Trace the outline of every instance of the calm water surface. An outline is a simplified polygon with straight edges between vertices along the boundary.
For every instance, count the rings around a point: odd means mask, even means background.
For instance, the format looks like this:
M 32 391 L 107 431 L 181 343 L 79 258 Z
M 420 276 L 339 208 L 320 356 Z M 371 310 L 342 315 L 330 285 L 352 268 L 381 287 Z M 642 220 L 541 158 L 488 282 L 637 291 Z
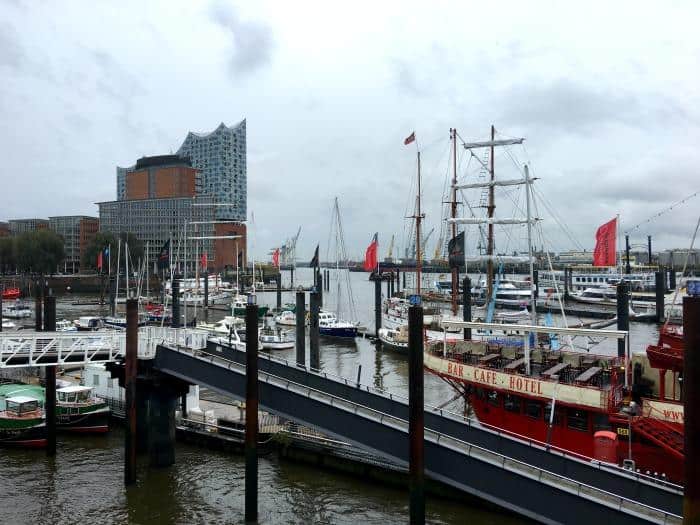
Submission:
M 127 489 L 123 488 L 123 433 L 117 427 L 106 436 L 92 437 L 60 436 L 56 459 L 47 459 L 44 452 L 0 449 L 0 492 L 3 496 L 0 523 L 17 524 L 129 523 L 144 524 L 242 523 L 244 508 L 244 466 L 243 457 L 204 450 L 178 443 L 176 450 L 176 465 L 165 469 L 148 469 L 145 460 L 139 469 L 137 486 Z M 261 523 L 300 524 L 320 523 L 335 524 L 371 524 L 408 523 L 407 491 L 278 459 L 272 455 L 261 458 L 259 463 L 260 515 Z M 396 394 L 407 394 L 407 359 L 397 353 L 377 351 L 368 340 L 358 339 L 348 344 L 322 340 L 321 367 L 326 372 L 355 380 L 360 369 L 362 383 L 382 386 Z M 518 523 L 522 520 L 453 500 L 430 498 L 427 503 L 427 522 L 439 524 L 501 524 Z M 364 273 L 351 273 L 351 280 L 359 320 L 369 327 L 373 326 L 373 285 Z M 442 404 L 454 396 L 452 389 L 437 377 L 425 374 L 425 402 L 434 405 Z M 73 319 L 81 315 L 97 315 L 102 307 L 72 306 L 77 296 L 59 296 L 57 316 Z M 632 324 L 632 349 L 641 349 L 658 335 L 655 325 Z M 324 298 L 326 307 L 334 310 L 336 282 L 332 277 L 331 290 Z M 613 341 L 595 346 L 595 353 L 613 353 L 617 350 Z M 297 282 L 311 282 L 310 269 L 298 269 Z M 275 293 L 263 293 L 258 302 L 275 305 Z M 445 407 L 460 412 L 462 401 L 454 401 Z M 294 350 L 276 353 L 281 357 L 294 359 Z M 294 302 L 294 293 L 283 293 L 283 302 Z M 224 313 L 210 312 L 210 320 L 221 317 Z

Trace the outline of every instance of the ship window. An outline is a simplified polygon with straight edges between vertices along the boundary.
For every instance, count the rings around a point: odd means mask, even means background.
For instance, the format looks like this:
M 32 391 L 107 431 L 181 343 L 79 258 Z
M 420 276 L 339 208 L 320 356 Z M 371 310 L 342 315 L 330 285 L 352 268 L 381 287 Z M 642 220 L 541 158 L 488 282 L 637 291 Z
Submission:
M 588 432 L 588 413 L 584 410 L 569 408 L 567 411 L 567 425 L 570 429 Z
M 528 400 L 525 404 L 525 410 L 528 417 L 539 419 L 542 413 L 542 403 L 536 401 L 532 401 Z
M 489 391 L 487 395 L 487 399 L 489 403 L 490 404 L 494 406 L 500 406 L 500 397 L 498 392 L 496 391 Z
M 520 413 L 521 401 L 521 397 L 509 394 L 504 396 L 504 407 L 507 411 L 516 413 Z
M 93 386 L 99 386 L 100 384 L 100 380 L 99 382 L 100 377 L 98 374 L 94 374 L 93 377 Z
M 594 413 L 593 418 L 594 432 L 600 430 L 610 430 L 611 426 L 607 414 L 599 413 Z

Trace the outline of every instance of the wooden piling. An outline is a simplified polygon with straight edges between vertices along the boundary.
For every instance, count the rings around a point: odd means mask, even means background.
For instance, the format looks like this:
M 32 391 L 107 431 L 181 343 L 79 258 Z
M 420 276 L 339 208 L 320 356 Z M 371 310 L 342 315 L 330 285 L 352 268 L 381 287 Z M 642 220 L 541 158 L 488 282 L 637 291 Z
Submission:
M 280 272 L 277 277 L 276 288 L 276 307 L 278 312 L 281 311 L 282 303 L 282 289 L 281 276 L 281 272 Z
M 310 323 L 309 328 L 310 350 L 310 368 L 316 370 L 320 369 L 319 329 L 319 313 L 321 306 L 320 302 L 321 298 L 317 292 L 312 292 L 310 295 Z
M 378 278 L 374 281 L 375 289 L 375 337 L 379 338 L 379 330 L 381 327 L 381 311 L 382 306 L 381 301 L 381 282 Z
M 687 296 L 683 301 L 684 359 L 682 400 L 683 398 L 685 424 L 684 429 L 684 481 L 683 524 L 700 524 L 700 352 L 700 297 Z
M 180 328 L 180 304 L 179 300 L 180 284 L 180 276 L 174 273 L 171 285 L 171 294 L 173 299 L 172 304 L 172 313 L 171 324 L 172 328 Z
M 424 414 L 423 327 L 423 308 L 419 306 L 410 306 L 409 311 L 409 467 L 410 513 L 410 525 L 421 525 L 425 523 L 425 490 L 424 467 Z
M 208 271 L 204 271 L 206 272 L 203 272 L 204 284 L 204 307 L 208 309 L 209 303 L 209 276 Z
M 136 383 L 138 348 L 138 300 L 129 298 L 126 302 L 126 342 L 124 380 L 126 403 L 124 470 L 124 482 L 127 486 L 136 483 Z
M 463 281 L 463 321 L 471 322 L 472 318 L 471 305 L 471 281 L 469 277 L 465 277 Z M 464 340 L 468 340 L 472 338 L 472 333 L 471 328 L 464 328 Z
M 55 456 L 56 452 L 56 379 L 57 365 L 45 366 L 45 412 L 47 436 L 47 445 L 46 452 L 48 456 Z M 55 332 L 56 328 L 56 297 L 50 294 L 45 298 L 44 305 L 44 331 L 49 332 Z
M 42 313 L 42 288 L 41 284 L 37 280 L 37 284 L 35 288 L 35 331 L 39 332 L 43 330 Z
M 302 367 L 306 364 L 305 351 L 305 293 L 299 290 L 296 294 L 296 306 L 295 310 L 296 322 L 296 361 L 297 365 Z
M 623 331 L 629 331 L 629 290 L 627 282 L 623 280 L 617 286 L 617 329 Z M 617 357 L 625 359 L 626 354 L 626 339 L 618 339 L 617 343 L 618 347 Z
M 665 296 L 664 297 L 665 279 L 663 271 L 656 271 L 655 274 L 655 288 L 656 310 L 656 322 L 661 324 L 664 320 L 664 316 Z
M 258 383 L 258 305 L 249 303 L 246 308 L 246 396 L 245 449 L 245 523 L 257 523 L 258 517 L 258 456 L 257 452 L 258 438 L 258 404 L 259 400 Z

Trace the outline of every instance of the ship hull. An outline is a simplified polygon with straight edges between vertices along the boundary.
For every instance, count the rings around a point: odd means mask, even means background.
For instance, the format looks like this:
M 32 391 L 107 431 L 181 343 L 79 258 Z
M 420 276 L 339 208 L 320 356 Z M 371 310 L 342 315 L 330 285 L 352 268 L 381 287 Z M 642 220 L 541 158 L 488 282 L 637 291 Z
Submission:
M 69 409 L 58 408 L 57 419 L 57 428 L 65 432 L 88 433 L 104 433 L 109 431 L 109 418 L 110 410 L 106 406 L 90 411 L 75 413 L 71 413 Z

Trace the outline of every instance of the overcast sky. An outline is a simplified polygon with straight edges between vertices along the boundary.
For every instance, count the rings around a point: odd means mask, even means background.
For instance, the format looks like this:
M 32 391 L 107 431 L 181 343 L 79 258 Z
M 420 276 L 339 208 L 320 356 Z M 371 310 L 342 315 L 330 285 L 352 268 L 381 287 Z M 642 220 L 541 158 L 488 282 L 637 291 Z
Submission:
M 423 195 L 427 228 L 440 229 L 440 204 L 448 167 L 449 127 L 456 127 L 464 140 L 487 139 L 491 123 L 502 136 L 526 137 L 525 148 L 514 147 L 496 157 L 496 176 L 512 177 L 515 163 L 529 162 L 539 190 L 583 247 L 591 249 L 596 226 L 620 213 L 624 231 L 700 188 L 699 166 L 700 48 L 697 26 L 700 10 L 694 2 L 508 3 L 468 2 L 128 2 L 52 2 L 0 0 L 0 137 L 1 151 L 0 220 L 67 214 L 97 214 L 96 202 L 116 199 L 115 165 L 131 165 L 139 156 L 176 152 L 189 130 L 203 132 L 248 119 L 248 215 L 255 213 L 253 253 L 262 257 L 302 227 L 297 254 L 308 259 L 318 241 L 326 249 L 333 196 L 339 197 L 349 255 L 362 254 L 373 233 L 379 230 L 382 258 L 393 232 L 403 244 L 404 220 L 415 173 L 415 146 L 403 146 L 403 139 L 415 130 L 423 155 Z M 632 232 L 632 243 L 645 243 L 651 233 L 658 248 L 687 247 L 700 209 L 699 197 Z M 555 250 L 577 247 L 541 207 L 543 235 Z M 477 176 L 476 163 L 460 151 L 460 179 Z M 437 232 L 427 245 L 432 253 Z

